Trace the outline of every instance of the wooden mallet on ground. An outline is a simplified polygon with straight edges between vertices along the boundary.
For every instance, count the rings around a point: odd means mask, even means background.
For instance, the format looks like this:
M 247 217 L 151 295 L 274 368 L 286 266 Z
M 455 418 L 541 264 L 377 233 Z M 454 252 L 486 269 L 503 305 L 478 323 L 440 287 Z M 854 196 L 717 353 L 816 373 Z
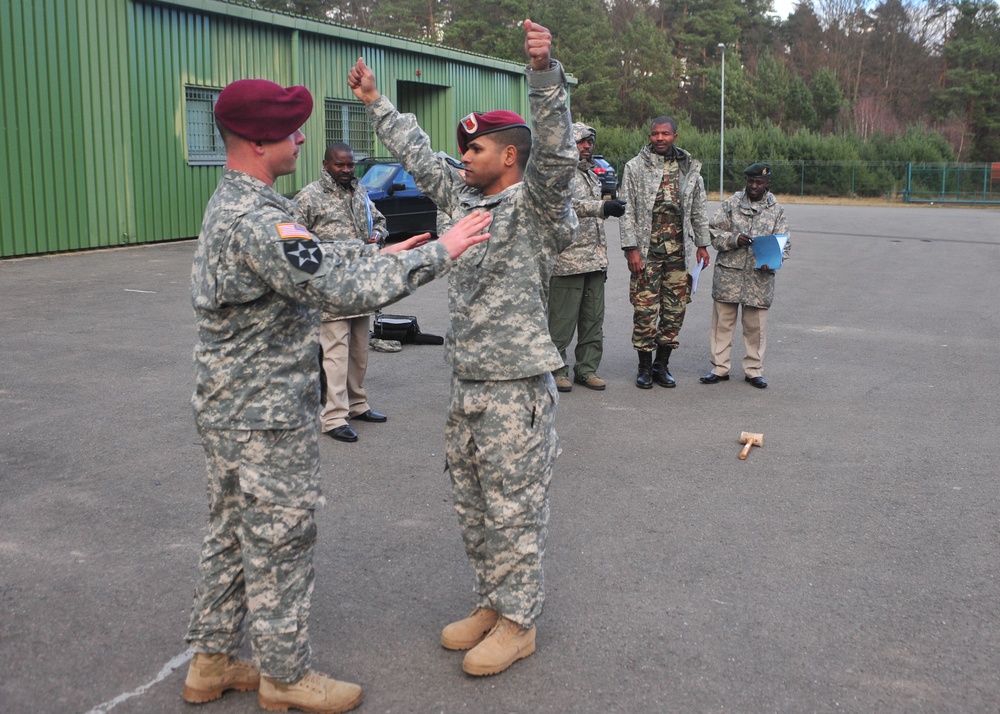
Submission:
M 740 454 L 738 459 L 745 460 L 752 446 L 763 447 L 763 433 L 753 433 L 745 431 L 741 433 L 740 443 L 745 445 Z

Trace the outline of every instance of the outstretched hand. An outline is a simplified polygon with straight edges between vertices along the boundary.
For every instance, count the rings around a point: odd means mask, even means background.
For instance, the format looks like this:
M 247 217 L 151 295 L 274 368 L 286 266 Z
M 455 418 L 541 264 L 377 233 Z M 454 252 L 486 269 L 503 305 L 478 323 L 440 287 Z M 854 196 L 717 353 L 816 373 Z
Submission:
M 525 51 L 529 59 L 531 70 L 542 71 L 550 69 L 550 53 L 552 37 L 548 29 L 539 24 L 527 19 L 523 22 L 525 33 Z
M 405 240 L 393 244 L 387 245 L 380 250 L 380 253 L 393 253 L 408 250 L 419 247 L 429 242 L 431 235 L 430 233 L 422 233 Z
M 448 250 L 451 259 L 455 260 L 471 246 L 489 239 L 490 233 L 481 233 L 490 223 L 492 219 L 488 212 L 474 211 L 460 220 L 440 237 L 439 242 L 445 245 Z
M 374 73 L 365 63 L 363 57 L 359 57 L 355 65 L 349 70 L 348 77 L 348 84 L 355 96 L 365 104 L 369 104 L 379 98 L 380 94 L 377 88 Z

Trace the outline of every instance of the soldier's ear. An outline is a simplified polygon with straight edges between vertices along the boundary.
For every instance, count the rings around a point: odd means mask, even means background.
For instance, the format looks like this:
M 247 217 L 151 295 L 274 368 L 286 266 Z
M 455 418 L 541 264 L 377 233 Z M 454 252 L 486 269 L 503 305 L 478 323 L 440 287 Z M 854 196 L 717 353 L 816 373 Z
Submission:
M 503 151 L 503 163 L 505 167 L 515 166 L 517 163 L 517 148 L 513 145 L 507 145 Z

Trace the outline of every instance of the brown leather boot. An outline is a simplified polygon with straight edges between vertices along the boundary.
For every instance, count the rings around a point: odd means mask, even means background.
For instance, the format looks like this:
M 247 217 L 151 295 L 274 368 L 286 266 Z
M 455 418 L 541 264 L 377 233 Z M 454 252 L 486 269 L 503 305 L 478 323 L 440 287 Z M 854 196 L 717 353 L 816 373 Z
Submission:
M 497 622 L 500 616 L 496 611 L 488 608 L 478 607 L 467 618 L 450 624 L 443 628 L 441 636 L 441 645 L 446 649 L 459 651 L 471 649 L 481 642 Z
M 338 681 L 310 670 L 300 681 L 291 684 L 283 683 L 267 677 L 261 677 L 258 698 L 258 703 L 264 710 L 285 712 L 291 708 L 313 714 L 337 714 L 351 710 L 361 704 L 363 697 L 362 687 L 352 683 Z
M 536 627 L 523 628 L 515 622 L 502 616 L 483 641 L 466 654 L 463 663 L 463 670 L 468 674 L 475 676 L 493 675 L 504 671 L 516 661 L 535 653 Z
M 202 703 L 218 699 L 228 690 L 251 691 L 258 689 L 260 678 L 257 668 L 250 662 L 233 658 L 224 653 L 209 654 L 196 652 L 190 664 L 182 694 L 183 699 L 190 703 Z

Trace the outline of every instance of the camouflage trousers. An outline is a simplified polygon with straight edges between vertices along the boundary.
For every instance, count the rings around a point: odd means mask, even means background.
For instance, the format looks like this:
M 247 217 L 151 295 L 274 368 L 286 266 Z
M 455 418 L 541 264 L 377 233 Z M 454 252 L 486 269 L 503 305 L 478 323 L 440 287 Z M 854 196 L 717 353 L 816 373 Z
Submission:
M 683 239 L 672 240 L 670 235 L 666 235 L 662 244 L 666 252 L 656 252 L 652 246 L 647 254 L 644 269 L 641 273 L 630 277 L 630 301 L 634 308 L 632 344 L 637 351 L 653 351 L 659 346 L 674 348 L 679 346 L 678 336 L 684 320 L 687 305 L 690 300 L 690 278 L 686 269 Z M 679 226 L 668 225 L 663 227 L 681 232 Z
M 252 480 L 262 461 L 295 460 L 297 454 L 255 454 L 274 432 L 199 429 L 205 450 L 209 477 L 210 526 L 200 552 L 199 575 L 186 639 L 195 652 L 235 654 L 243 644 L 243 622 L 247 618 L 254 659 L 261 673 L 283 682 L 297 682 L 309 668 L 311 656 L 307 625 L 314 579 L 313 557 L 316 529 L 313 509 L 272 503 L 248 492 L 240 479 Z M 276 436 L 293 447 L 300 446 L 298 437 L 318 441 L 315 425 Z
M 605 311 L 605 283 L 608 275 L 604 270 L 578 274 L 552 277 L 548 306 L 548 324 L 550 335 L 564 363 L 561 369 L 554 371 L 556 375 L 569 376 L 566 364 L 566 351 L 576 331 L 577 337 L 574 372 L 576 376 L 583 379 L 597 371 L 603 355 L 603 326 Z
M 548 491 L 559 449 L 555 425 L 558 396 L 552 376 L 548 373 L 530 378 L 500 381 L 452 380 L 450 407 L 446 427 L 446 458 L 464 545 L 474 571 L 478 606 L 489 607 L 525 627 L 529 627 L 541 613 L 545 595 L 542 564 L 549 521 Z

